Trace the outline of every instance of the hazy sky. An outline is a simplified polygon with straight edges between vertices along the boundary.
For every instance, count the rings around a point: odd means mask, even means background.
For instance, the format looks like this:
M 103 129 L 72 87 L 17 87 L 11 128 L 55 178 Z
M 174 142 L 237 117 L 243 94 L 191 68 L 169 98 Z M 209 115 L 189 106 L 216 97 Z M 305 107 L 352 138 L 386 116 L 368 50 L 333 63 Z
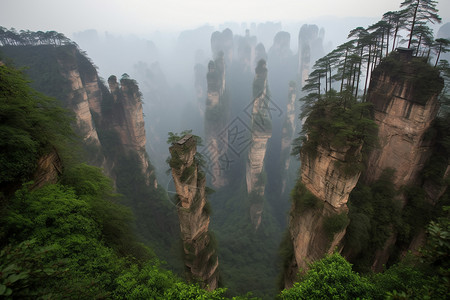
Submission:
M 88 29 L 124 33 L 133 33 L 141 34 L 161 30 L 171 30 L 190 29 L 206 23 L 216 25 L 227 21 L 242 22 L 280 21 L 287 22 L 312 20 L 323 16 L 352 17 L 372 17 L 379 18 L 384 12 L 397 9 L 402 0 L 219 0 L 78 0 L 0 0 L 0 25 L 9 28 L 37 30 L 55 30 L 67 34 Z M 450 0 L 439 0 L 438 7 L 444 22 L 450 22 Z

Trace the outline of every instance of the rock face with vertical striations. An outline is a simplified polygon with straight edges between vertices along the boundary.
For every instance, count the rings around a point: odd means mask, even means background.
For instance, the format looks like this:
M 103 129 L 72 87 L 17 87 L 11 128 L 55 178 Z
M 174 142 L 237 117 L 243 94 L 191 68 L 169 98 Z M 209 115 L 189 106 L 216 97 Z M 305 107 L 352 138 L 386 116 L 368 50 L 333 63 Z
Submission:
M 415 183 L 421 170 L 429 157 L 431 148 L 430 140 L 426 140 L 426 133 L 437 114 L 439 106 L 437 97 L 444 84 L 439 76 L 439 72 L 417 58 L 413 58 L 409 50 L 401 50 L 397 53 L 392 58 L 381 63 L 373 72 L 368 94 L 368 101 L 374 104 L 374 116 L 379 129 L 380 148 L 370 153 L 367 170 L 364 175 L 365 182 L 370 183 L 378 179 L 382 171 L 387 168 L 395 169 L 394 183 L 397 188 Z M 417 76 L 408 76 L 408 74 L 417 74 Z
M 272 124 L 269 112 L 267 74 L 266 61 L 260 60 L 255 70 L 255 78 L 253 84 L 253 95 L 252 122 L 251 126 L 252 132 L 252 140 L 248 154 L 246 169 L 246 177 L 247 189 L 250 199 L 250 215 L 252 223 L 256 230 L 260 226 L 263 209 L 263 200 L 265 188 L 264 160 L 267 148 L 268 139 L 272 136 Z
M 2 51 L 19 66 L 28 66 L 28 75 L 34 82 L 36 89 L 61 101 L 64 107 L 73 111 L 76 120 L 75 131 L 83 140 L 83 145 L 89 163 L 104 169 L 106 174 L 114 179 L 118 175 L 113 172 L 119 158 L 125 155 L 136 155 L 144 176 L 146 177 L 147 184 L 155 185 L 156 181 L 145 150 L 146 136 L 145 138 L 144 122 L 139 90 L 134 80 L 123 78 L 120 85 L 115 81 L 110 83 L 111 93 L 98 76 L 96 68 L 86 55 L 75 45 L 69 43 L 61 46 L 44 45 L 10 46 L 2 47 Z M 43 72 L 47 76 L 41 76 Z M 33 56 L 33 60 L 28 59 Z M 114 149 L 110 149 L 112 144 Z
M 223 52 L 219 52 L 217 59 L 209 62 L 208 66 L 207 81 L 207 96 L 205 108 L 205 133 L 206 147 L 209 154 L 207 158 L 209 167 L 211 168 L 212 181 L 213 187 L 220 188 L 227 184 L 227 180 L 223 169 L 220 164 L 220 161 L 227 152 L 227 146 L 228 134 L 225 129 L 227 122 L 229 113 L 228 98 L 226 93 L 225 62 Z
M 116 76 L 109 76 L 108 83 L 113 99 L 112 107 L 113 107 L 108 126 L 118 134 L 120 140 L 120 144 L 126 153 L 132 153 L 137 155 L 142 172 L 145 176 L 147 186 L 151 184 L 156 187 L 157 185 L 153 170 L 149 162 L 145 148 L 146 142 L 145 125 L 141 98 L 141 94 L 136 82 L 124 76 L 118 84 Z
M 437 98 L 443 86 L 443 81 L 437 70 L 421 59 L 412 56 L 413 50 L 400 48 L 381 63 L 373 72 L 368 94 L 368 101 L 374 104 L 374 117 L 379 129 L 378 135 L 380 146 L 369 154 L 367 170 L 363 175 L 365 183 L 370 184 L 377 180 L 385 168 L 395 169 L 393 180 L 395 187 L 399 190 L 403 187 L 421 185 L 420 174 L 432 153 L 434 140 L 428 136 L 428 132 L 437 114 L 439 106 Z M 392 247 L 396 243 L 397 235 L 394 231 L 382 248 L 376 251 L 372 267 L 373 271 L 381 271 L 389 259 Z M 438 199 L 445 189 L 440 186 L 434 186 L 429 182 L 425 182 L 423 187 L 430 201 Z M 397 198 L 402 207 L 405 203 L 405 198 L 401 193 Z
M 344 149 L 334 149 L 318 146 L 315 156 L 302 151 L 300 155 L 301 161 L 300 179 L 293 191 L 293 203 L 290 214 L 289 223 L 289 232 L 293 247 L 293 255 L 289 267 L 285 269 L 284 277 L 285 287 L 290 288 L 296 279 L 296 275 L 299 269 L 304 270 L 308 269 L 308 264 L 321 258 L 326 254 L 335 251 L 336 247 L 340 247 L 340 243 L 345 234 L 345 229 L 347 225 L 347 203 L 350 193 L 356 185 L 360 176 L 361 172 L 349 174 L 344 171 L 346 162 L 347 151 L 352 151 L 352 155 L 359 155 L 348 148 Z M 342 220 L 342 226 L 336 230 L 330 231 L 329 224 L 337 220 Z
M 196 147 L 196 138 L 191 135 L 187 135 L 174 143 L 169 149 L 171 155 L 170 164 L 172 175 L 177 193 L 178 201 L 177 205 L 178 211 L 186 272 L 187 276 L 189 280 L 199 282 L 204 289 L 213 290 L 217 288 L 219 276 L 218 271 L 218 260 L 214 243 L 208 229 L 210 220 L 209 215 L 209 203 L 207 202 L 205 190 L 206 182 L 205 175 L 199 168 L 196 156 L 197 152 Z

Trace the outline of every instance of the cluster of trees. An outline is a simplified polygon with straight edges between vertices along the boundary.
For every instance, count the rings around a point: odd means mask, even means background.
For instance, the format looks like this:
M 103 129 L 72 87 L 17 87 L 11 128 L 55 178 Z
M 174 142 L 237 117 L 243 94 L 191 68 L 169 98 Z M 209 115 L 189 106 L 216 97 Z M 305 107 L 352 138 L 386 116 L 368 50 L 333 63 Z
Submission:
M 0 26 L 0 46 L 25 46 L 48 45 L 60 46 L 65 45 L 77 45 L 63 34 L 55 31 L 45 31 L 47 32 L 39 31 L 35 32 L 28 30 L 20 30 L 18 33 L 17 30 L 13 28 L 9 29 Z
M 440 23 L 441 19 L 437 13 L 436 5 L 437 1 L 431 0 L 406 0 L 400 4 L 401 11 L 392 11 L 385 13 L 380 21 L 366 28 L 358 27 L 352 30 L 348 36 L 350 40 L 340 45 L 334 50 L 318 60 L 315 64 L 311 73 L 303 89 L 308 93 L 307 99 L 317 99 L 331 90 L 336 89 L 346 98 L 352 97 L 365 99 L 372 70 L 380 63 L 382 58 L 386 56 L 400 45 L 406 44 L 408 48 L 413 48 L 415 56 L 425 57 L 428 62 L 431 58 L 432 54 L 436 55 L 435 66 L 437 66 L 441 53 L 450 51 L 450 41 L 442 38 L 434 40 L 432 29 L 428 27 L 426 23 Z M 401 34 L 406 35 L 403 39 Z

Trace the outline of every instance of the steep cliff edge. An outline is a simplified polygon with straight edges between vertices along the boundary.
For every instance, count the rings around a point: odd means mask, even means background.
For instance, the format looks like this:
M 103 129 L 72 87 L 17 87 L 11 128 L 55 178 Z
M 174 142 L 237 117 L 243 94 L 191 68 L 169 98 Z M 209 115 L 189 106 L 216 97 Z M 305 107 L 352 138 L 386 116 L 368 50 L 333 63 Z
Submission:
M 295 140 L 293 152 L 299 156 L 301 162 L 300 177 L 291 195 L 292 206 L 289 221 L 289 233 L 285 238 L 284 245 L 288 246 L 290 254 L 285 257 L 284 286 L 288 288 L 292 285 L 296 278 L 296 273 L 305 271 L 310 263 L 335 250 L 341 251 L 342 245 L 342 240 L 348 225 L 347 204 L 351 191 L 355 188 L 364 165 L 363 159 L 365 148 L 374 145 L 376 138 L 376 123 L 370 119 L 370 106 L 355 99 L 349 99 L 346 95 L 332 91 L 319 98 L 313 103 L 305 108 L 307 112 L 302 131 L 303 135 Z
M 205 288 L 212 291 L 218 287 L 219 274 L 218 271 L 218 259 L 213 239 L 208 230 L 210 220 L 209 215 L 209 203 L 207 202 L 205 189 L 206 183 L 205 175 L 201 170 L 198 162 L 196 146 L 196 139 L 191 135 L 187 135 L 174 143 L 169 149 L 171 156 L 169 163 L 174 181 L 178 199 L 177 207 L 180 224 L 181 236 L 183 243 L 184 262 L 188 279 L 199 282 Z
M 138 157 L 139 164 L 142 173 L 145 177 L 147 185 L 153 184 L 156 189 L 157 183 L 152 166 L 151 166 L 145 149 L 146 139 L 144 117 L 140 92 L 136 82 L 126 76 L 121 79 L 119 86 L 116 76 L 109 76 L 108 81 L 109 86 L 113 99 L 112 112 L 107 121 L 105 120 L 104 125 L 115 130 L 120 140 L 119 144 L 124 149 L 126 153 L 135 153 Z
M 433 151 L 435 139 L 429 134 L 439 108 L 438 96 L 443 86 L 443 81 L 437 69 L 429 65 L 424 59 L 412 56 L 412 50 L 398 48 L 397 53 L 392 53 L 389 57 L 385 58 L 373 72 L 368 94 L 368 101 L 374 104 L 374 118 L 379 127 L 379 139 L 380 147 L 370 153 L 366 170 L 363 175 L 364 183 L 370 185 L 380 178 L 384 170 L 393 169 L 392 182 L 399 193 L 392 201 L 403 211 L 408 204 L 409 198 L 405 190 L 412 187 L 423 188 L 427 196 L 422 201 L 432 206 L 446 189 L 434 185 L 429 181 L 422 182 L 421 174 Z M 396 247 L 399 229 L 392 224 L 389 236 L 384 242 L 383 246 L 378 248 L 372 259 L 372 269 L 380 272 L 391 256 L 394 248 L 403 248 L 404 246 Z M 420 244 L 417 239 L 423 240 L 418 236 L 423 235 L 423 229 L 418 235 L 413 237 L 409 248 L 415 250 Z
M 372 152 L 369 157 L 367 170 L 364 175 L 364 181 L 370 183 L 378 179 L 382 171 L 387 168 L 395 169 L 394 183 L 397 188 L 416 183 L 419 174 L 431 153 L 431 141 L 426 139 L 426 134 L 437 114 L 439 106 L 437 99 L 443 84 L 438 71 L 433 68 L 419 58 L 413 58 L 410 52 L 393 54 L 382 62 L 372 74 L 368 95 L 368 101 L 374 104 L 374 118 L 379 127 L 379 135 L 380 147 Z
M 252 126 L 252 140 L 248 154 L 246 169 L 246 175 L 247 191 L 250 197 L 250 215 L 252 223 L 256 230 L 260 226 L 263 209 L 263 200 L 265 188 L 265 175 L 263 169 L 268 140 L 272 135 L 272 126 L 268 103 L 269 99 L 268 95 L 267 72 L 266 63 L 264 60 L 260 60 L 255 70 L 255 78 L 253 84 L 253 91 Z
M 346 204 L 350 193 L 355 186 L 360 176 L 360 172 L 348 174 L 345 170 L 345 165 L 349 164 L 345 159 L 350 149 L 338 150 L 319 146 L 315 155 L 301 152 L 301 161 L 300 179 L 291 195 L 293 202 L 289 219 L 289 235 L 293 248 L 292 258 L 285 270 L 284 277 L 284 285 L 287 289 L 295 282 L 297 272 L 308 269 L 308 264 L 336 250 L 345 234 L 345 229 L 348 223 L 347 213 L 348 209 Z
M 110 92 L 99 78 L 96 68 L 86 55 L 75 45 L 68 41 L 67 43 L 59 46 L 41 44 L 37 45 L 16 46 L 6 45 L 1 48 L 6 57 L 11 58 L 18 66 L 28 66 L 26 72 L 32 81 L 32 86 L 45 94 L 56 98 L 61 101 L 64 107 L 73 112 L 76 120 L 75 131 L 83 140 L 84 152 L 89 163 L 103 168 L 109 177 L 116 178 L 113 170 L 119 156 L 125 153 L 135 153 L 139 158 L 143 175 L 145 176 L 148 184 L 157 185 L 145 149 L 146 142 L 142 106 L 139 90 L 135 81 L 125 78 L 118 89 Z M 120 154 L 117 150 L 111 151 L 111 146 L 125 150 Z

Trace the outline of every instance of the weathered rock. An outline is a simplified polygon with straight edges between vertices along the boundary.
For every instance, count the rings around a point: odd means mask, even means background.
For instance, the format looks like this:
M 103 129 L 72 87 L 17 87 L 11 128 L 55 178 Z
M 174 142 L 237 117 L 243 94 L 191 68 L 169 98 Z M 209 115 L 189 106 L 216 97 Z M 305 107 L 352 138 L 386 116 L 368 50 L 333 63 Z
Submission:
M 225 129 L 228 119 L 229 109 L 225 93 L 226 86 L 225 73 L 225 64 L 223 52 L 220 52 L 216 61 L 210 61 L 208 65 L 207 82 L 208 89 L 205 110 L 205 133 L 206 147 L 209 154 L 207 158 L 209 166 L 211 170 L 213 187 L 220 188 L 227 184 L 227 180 L 225 174 L 220 165 L 220 160 L 227 152 L 228 133 Z
M 33 176 L 33 180 L 34 182 L 31 188 L 33 189 L 37 189 L 47 184 L 52 184 L 57 183 L 60 175 L 62 174 L 63 168 L 62 162 L 55 148 L 50 153 L 46 154 L 39 158 L 37 165 L 37 168 Z
M 397 188 L 415 183 L 419 174 L 430 155 L 431 144 L 425 139 L 426 133 L 437 114 L 439 105 L 437 99 L 438 91 L 431 92 L 426 100 L 418 99 L 413 81 L 405 78 L 401 79 L 390 74 L 383 63 L 373 72 L 368 94 L 368 101 L 374 103 L 374 117 L 379 129 L 379 137 L 380 147 L 372 152 L 369 157 L 367 170 L 364 175 L 364 179 L 368 184 L 377 180 L 383 170 L 387 168 L 395 169 L 393 182 Z M 412 61 L 402 66 L 405 72 L 415 72 L 411 67 Z
M 393 181 L 396 188 L 418 184 L 421 171 L 432 153 L 433 140 L 427 138 L 427 132 L 436 116 L 439 108 L 437 97 L 443 87 L 443 83 L 438 71 L 419 58 L 412 57 L 412 50 L 406 49 L 397 49 L 397 53 L 391 54 L 390 58 L 382 62 L 372 73 L 372 77 L 368 93 L 368 101 L 374 104 L 374 117 L 379 129 L 378 134 L 380 147 L 371 152 L 368 159 L 367 169 L 363 176 L 364 181 L 369 184 L 378 179 L 384 169 L 390 168 L 395 170 Z M 372 267 L 373 271 L 381 271 L 390 257 L 391 250 L 397 239 L 394 230 L 382 249 L 377 250 Z M 425 183 L 424 188 L 430 200 L 444 192 L 441 187 L 437 187 L 430 183 Z M 404 197 L 399 195 L 397 200 L 404 204 Z
M 184 260 L 186 268 L 186 273 L 189 280 L 198 281 L 205 288 L 209 290 L 215 290 L 218 286 L 218 260 L 211 236 L 208 231 L 210 219 L 208 209 L 208 205 L 205 192 L 206 180 L 204 174 L 199 168 L 198 164 L 195 158 L 196 152 L 196 139 L 191 135 L 187 135 L 173 144 L 169 149 L 171 156 L 170 165 L 178 199 L 179 200 L 177 204 L 181 235 L 183 242 Z
M 255 71 L 255 78 L 253 84 L 253 91 L 252 126 L 252 141 L 248 153 L 248 157 L 246 169 L 246 176 L 247 190 L 248 194 L 254 193 L 259 200 L 250 204 L 250 215 L 253 224 L 256 230 L 260 226 L 263 207 L 262 203 L 265 189 L 265 183 L 262 179 L 263 175 L 264 160 L 267 148 L 267 143 L 272 134 L 272 127 L 268 104 L 267 71 L 265 60 L 260 60 Z
M 157 186 L 157 184 L 153 169 L 149 162 L 145 147 L 146 143 L 146 138 L 144 118 L 140 91 L 135 81 L 128 78 L 122 78 L 119 85 L 115 76 L 109 76 L 108 81 L 109 87 L 114 100 L 112 120 L 109 120 L 109 127 L 115 130 L 119 137 L 120 142 L 120 146 L 124 149 L 125 153 L 132 153 L 137 154 L 142 173 L 145 177 L 147 185 L 152 185 Z

